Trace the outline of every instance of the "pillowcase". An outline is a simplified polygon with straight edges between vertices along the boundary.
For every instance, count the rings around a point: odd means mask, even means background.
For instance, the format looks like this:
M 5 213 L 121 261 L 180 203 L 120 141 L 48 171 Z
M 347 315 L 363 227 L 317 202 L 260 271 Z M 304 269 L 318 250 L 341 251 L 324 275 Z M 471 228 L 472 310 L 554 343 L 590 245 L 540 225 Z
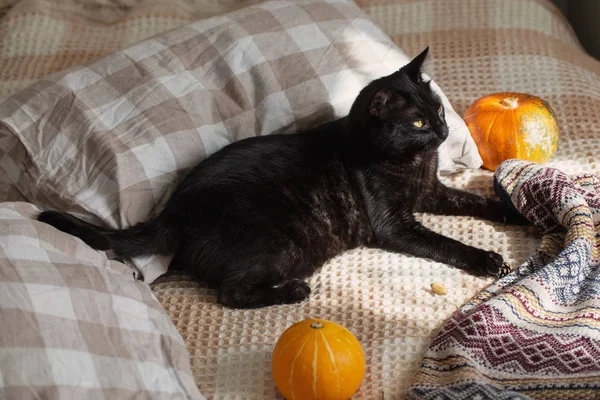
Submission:
M 134 279 L 130 266 L 106 259 L 106 255 L 91 248 L 78 239 L 33 219 L 40 210 L 30 203 L 0 203 L 0 360 L 0 397 L 7 399 L 174 399 L 204 400 L 195 383 L 190 369 L 189 354 L 179 333 L 147 285 Z
M 229 143 L 250 136 L 292 132 L 346 115 L 359 91 L 372 80 L 391 73 L 412 59 L 406 55 L 351 1 L 268 1 L 267 2 L 178 28 L 92 62 L 45 78 L 0 103 L 0 167 L 5 174 L 4 192 L 17 194 L 40 207 L 67 211 L 93 222 L 120 228 L 145 220 L 162 206 L 180 178 L 199 162 Z M 466 126 L 436 83 L 431 82 L 443 101 L 451 135 L 440 150 L 441 172 L 448 173 L 464 168 L 479 168 L 481 160 Z M 132 260 L 148 283 L 167 270 L 168 259 L 149 258 Z

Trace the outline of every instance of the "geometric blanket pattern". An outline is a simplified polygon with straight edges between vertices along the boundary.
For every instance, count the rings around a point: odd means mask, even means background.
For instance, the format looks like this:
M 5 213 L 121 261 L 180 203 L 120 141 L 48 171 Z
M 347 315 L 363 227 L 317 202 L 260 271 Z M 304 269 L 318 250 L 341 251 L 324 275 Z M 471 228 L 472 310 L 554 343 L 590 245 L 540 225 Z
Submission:
M 520 160 L 507 160 L 495 172 L 495 192 L 509 206 L 513 206 L 529 219 L 544 236 L 539 250 L 513 273 L 496 282 L 463 307 L 445 324 L 432 342 L 408 393 L 407 399 L 583 399 L 600 398 L 600 176 L 589 174 L 570 176 L 559 170 Z

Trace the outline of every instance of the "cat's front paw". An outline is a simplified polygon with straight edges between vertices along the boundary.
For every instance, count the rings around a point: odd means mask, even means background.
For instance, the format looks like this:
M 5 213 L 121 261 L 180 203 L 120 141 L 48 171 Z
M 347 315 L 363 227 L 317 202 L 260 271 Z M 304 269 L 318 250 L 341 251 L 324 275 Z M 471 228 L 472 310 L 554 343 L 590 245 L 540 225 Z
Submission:
M 503 277 L 512 271 L 510 265 L 506 263 L 501 255 L 495 252 L 491 251 L 482 251 L 479 261 L 479 271 L 484 275 L 493 276 L 499 278 Z
M 310 286 L 304 281 L 299 279 L 294 279 L 285 283 L 281 289 L 284 295 L 284 299 L 283 303 L 288 304 L 297 303 L 302 301 L 306 299 L 310 296 L 311 290 Z

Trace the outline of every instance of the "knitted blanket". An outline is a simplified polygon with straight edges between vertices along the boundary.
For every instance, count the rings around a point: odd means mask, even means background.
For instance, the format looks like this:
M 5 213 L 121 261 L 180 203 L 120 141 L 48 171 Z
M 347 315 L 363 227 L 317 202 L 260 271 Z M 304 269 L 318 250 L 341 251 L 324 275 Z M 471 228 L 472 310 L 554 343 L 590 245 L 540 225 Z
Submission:
M 516 271 L 485 290 L 447 322 L 431 344 L 407 398 L 414 399 L 560 399 L 600 399 L 600 176 L 591 174 L 568 175 L 556 169 L 518 160 L 508 160 L 500 166 L 495 175 L 495 187 L 499 196 L 520 210 L 544 235 L 540 249 Z

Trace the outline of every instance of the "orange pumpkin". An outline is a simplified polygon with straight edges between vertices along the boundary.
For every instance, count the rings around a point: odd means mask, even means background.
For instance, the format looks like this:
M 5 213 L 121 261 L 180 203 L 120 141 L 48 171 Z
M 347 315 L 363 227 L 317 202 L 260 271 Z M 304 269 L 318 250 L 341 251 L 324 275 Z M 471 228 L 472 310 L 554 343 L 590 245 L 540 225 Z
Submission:
M 539 98 L 528 94 L 508 92 L 487 95 L 473 102 L 465 112 L 464 119 L 477 146 L 483 161 L 483 167 L 490 170 L 494 170 L 505 160 L 515 158 L 541 163 L 548 161 L 557 149 L 559 138 L 559 129 L 554 113 L 549 104 Z
M 362 348 L 358 340 L 349 330 L 338 324 L 330 321 L 318 319 L 306 319 L 291 326 L 281 335 L 274 348 L 272 359 L 272 373 L 275 384 L 282 395 L 288 400 L 348 400 L 358 389 L 365 374 L 365 360 Z

